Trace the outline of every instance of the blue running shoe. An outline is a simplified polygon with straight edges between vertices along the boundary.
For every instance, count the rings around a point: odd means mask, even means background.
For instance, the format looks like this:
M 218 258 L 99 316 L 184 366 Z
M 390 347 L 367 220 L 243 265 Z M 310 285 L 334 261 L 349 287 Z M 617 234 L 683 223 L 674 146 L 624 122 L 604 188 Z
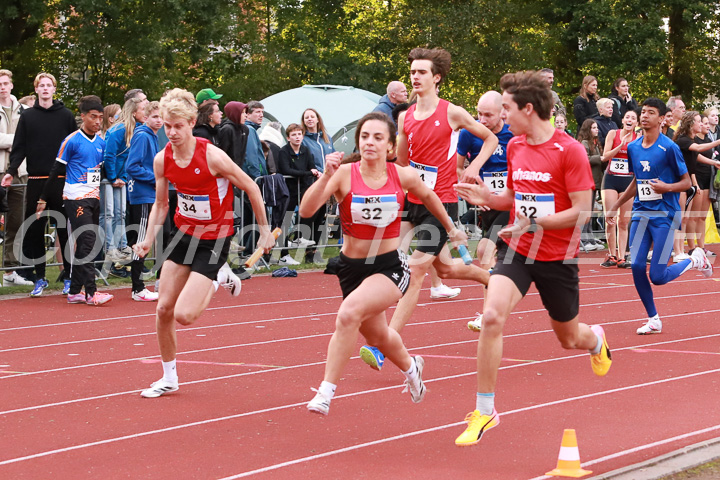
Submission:
M 65 279 L 63 283 L 64 285 L 62 292 L 62 295 L 68 295 L 70 290 L 71 280 L 69 279 Z
M 44 290 L 44 289 L 48 287 L 48 282 L 44 279 L 40 279 L 35 282 L 35 284 L 34 289 L 31 291 L 30 296 L 33 297 L 37 297 L 41 296 Z
M 378 371 L 382 369 L 385 357 L 381 351 L 375 347 L 364 345 L 360 350 L 360 356 L 362 360 L 372 368 Z

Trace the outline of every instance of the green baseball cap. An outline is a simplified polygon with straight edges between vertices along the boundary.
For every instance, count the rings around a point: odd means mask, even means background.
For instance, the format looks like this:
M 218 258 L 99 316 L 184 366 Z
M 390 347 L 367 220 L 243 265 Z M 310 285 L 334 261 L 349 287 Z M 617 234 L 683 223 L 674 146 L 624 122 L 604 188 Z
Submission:
M 216 94 L 211 88 L 206 88 L 198 92 L 196 96 L 196 103 L 200 104 L 205 101 L 211 99 L 215 100 L 219 99 L 224 95 L 220 94 Z

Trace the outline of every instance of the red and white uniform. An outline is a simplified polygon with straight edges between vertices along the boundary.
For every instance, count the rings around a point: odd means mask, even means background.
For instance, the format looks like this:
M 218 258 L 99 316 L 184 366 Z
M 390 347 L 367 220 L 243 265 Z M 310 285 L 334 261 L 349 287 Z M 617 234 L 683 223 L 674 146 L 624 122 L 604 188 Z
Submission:
M 417 170 L 426 185 L 434 191 L 443 203 L 458 203 L 457 195 L 453 189 L 453 185 L 457 183 L 456 156 L 458 132 L 453 131 L 448 121 L 448 108 L 450 103 L 441 98 L 435 112 L 429 117 L 423 120 L 414 119 L 415 104 L 408 109 L 404 119 L 403 128 L 407 138 L 410 165 Z M 408 201 L 415 204 L 422 204 L 420 200 L 412 194 L 408 194 Z
M 556 130 L 550 140 L 540 145 L 529 145 L 525 135 L 514 137 L 507 146 L 508 172 L 508 188 L 515 192 L 514 205 L 510 212 L 510 224 L 514 223 L 517 211 L 528 217 L 539 218 L 561 212 L 573 207 L 568 193 L 595 189 L 587 153 L 581 144 L 565 133 Z M 502 239 L 516 251 L 522 255 L 540 261 L 557 261 L 576 257 L 579 245 L 580 229 L 578 224 L 577 233 L 575 227 L 558 230 L 543 230 L 535 234 L 524 234 L 518 239 Z M 542 235 L 539 246 L 533 244 L 537 235 Z M 531 251 L 537 254 L 530 255 Z
M 364 239 L 376 239 L 397 238 L 400 233 L 401 218 L 400 213 L 403 209 L 405 196 L 395 164 L 387 163 L 387 182 L 380 189 L 372 189 L 366 185 L 360 172 L 360 162 L 351 164 L 351 189 L 340 204 L 340 217 L 342 228 L 344 233 L 355 238 Z
M 173 152 L 170 145 L 165 149 L 164 168 L 165 177 L 176 186 L 178 197 L 178 205 L 174 218 L 177 228 L 184 233 L 202 239 L 215 239 L 227 237 L 233 235 L 233 196 L 229 180 L 215 176 L 210 172 L 207 162 L 207 146 L 209 141 L 203 138 L 195 138 L 196 144 L 192 159 L 186 167 L 182 168 L 177 165 L 173 157 Z
M 619 151 L 608 163 L 606 173 L 619 176 L 624 176 L 629 177 L 634 175 L 629 169 L 629 164 L 627 152 L 627 145 L 638 137 L 637 133 L 633 131 L 632 134 L 632 139 L 623 146 Z M 614 149 L 621 145 L 623 132 L 621 129 L 618 129 L 613 140 L 612 149 Z

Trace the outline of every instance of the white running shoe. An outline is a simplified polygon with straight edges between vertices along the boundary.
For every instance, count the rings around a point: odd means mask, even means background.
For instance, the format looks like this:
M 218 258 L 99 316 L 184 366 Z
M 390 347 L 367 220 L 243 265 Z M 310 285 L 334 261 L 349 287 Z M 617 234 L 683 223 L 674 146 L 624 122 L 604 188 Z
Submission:
M 442 284 L 438 287 L 431 287 L 430 291 L 430 295 L 431 299 L 448 299 L 453 298 L 459 295 L 462 289 L 458 288 L 452 288 Z
M 290 242 L 289 243 L 289 247 L 292 248 L 304 248 L 313 246 L 317 243 L 315 241 L 306 239 L 304 238 L 299 238 L 295 240 Z
M 704 250 L 700 248 L 695 248 L 690 256 L 693 263 L 693 267 L 699 271 L 707 278 L 711 277 L 712 275 L 713 268 L 707 257 L 707 256 Z
M 230 292 L 232 296 L 238 296 L 241 291 L 241 281 L 237 275 L 234 273 L 226 262 L 220 269 L 217 276 L 217 280 L 219 284 Z
M 408 391 L 410 392 L 413 403 L 420 403 L 423 399 L 427 391 L 422 380 L 422 376 L 424 367 L 424 359 L 419 355 L 414 357 L 417 370 L 417 377 L 413 380 L 406 378 L 404 383 L 405 387 L 401 393 Z
M 141 292 L 132 292 L 132 300 L 140 302 L 152 302 L 158 300 L 159 294 L 155 292 L 152 292 L 145 288 Z
M 296 260 L 288 254 L 282 257 L 278 260 L 278 264 L 284 266 L 291 266 L 300 265 L 300 262 Z
M 636 333 L 639 335 L 645 335 L 652 334 L 661 333 L 662 329 L 662 321 L 657 317 L 655 317 L 647 320 L 649 321 L 644 325 L 642 327 L 638 328 Z
M 313 388 L 312 391 L 316 392 L 315 396 L 307 405 L 307 409 L 311 412 L 328 415 L 331 400 L 327 398 L 316 389 Z
M 468 329 L 474 332 L 480 332 L 482 328 L 482 320 L 483 316 L 481 313 L 477 312 L 477 317 L 473 320 L 469 321 L 467 324 Z
M 146 389 L 141 392 L 141 396 L 145 398 L 156 398 L 168 393 L 176 391 L 180 388 L 177 381 L 172 382 L 163 378 L 152 384 L 150 388 Z
M 3 286 L 7 287 L 10 286 L 33 286 L 34 282 L 31 281 L 24 278 L 16 272 L 14 270 L 12 273 L 3 275 Z

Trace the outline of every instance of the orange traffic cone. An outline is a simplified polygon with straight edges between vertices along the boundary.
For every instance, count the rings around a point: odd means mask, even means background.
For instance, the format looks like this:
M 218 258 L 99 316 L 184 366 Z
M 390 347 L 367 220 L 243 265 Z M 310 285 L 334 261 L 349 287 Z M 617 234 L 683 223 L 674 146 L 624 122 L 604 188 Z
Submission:
M 563 435 L 562 442 L 558 458 L 557 467 L 553 470 L 546 473 L 546 475 L 578 478 L 593 472 L 581 468 L 579 451 L 577 441 L 576 434 L 574 429 L 565 429 Z

